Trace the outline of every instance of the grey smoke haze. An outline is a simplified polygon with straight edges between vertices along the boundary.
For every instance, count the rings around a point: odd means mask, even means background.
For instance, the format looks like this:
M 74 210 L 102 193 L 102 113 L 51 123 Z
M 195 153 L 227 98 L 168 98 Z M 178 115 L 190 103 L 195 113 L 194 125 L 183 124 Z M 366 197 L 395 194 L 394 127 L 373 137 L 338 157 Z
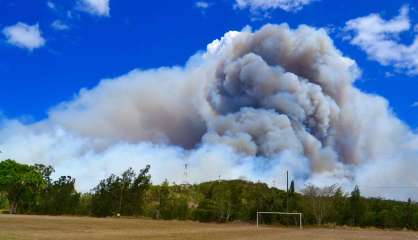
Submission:
M 148 163 L 152 165 L 153 182 L 159 182 L 167 178 L 171 181 L 183 182 L 183 167 L 186 162 L 190 164 L 189 181 L 194 182 L 222 178 L 242 178 L 284 184 L 283 174 L 288 169 L 300 188 L 307 182 L 320 185 L 336 183 L 348 188 L 358 183 L 366 194 L 400 199 L 417 196 L 414 189 L 393 189 L 385 191 L 367 186 L 418 186 L 418 136 L 393 114 L 386 99 L 379 96 L 364 93 L 352 85 L 361 73 L 355 62 L 338 51 L 325 31 L 302 25 L 296 29 L 290 29 L 286 24 L 278 25 L 267 25 L 256 31 L 246 28 L 239 32 L 232 31 L 207 46 L 207 50 L 191 57 L 184 67 L 169 67 L 147 70 L 135 70 L 121 77 L 103 80 L 94 89 L 82 89 L 74 99 L 60 104 L 50 110 L 46 120 L 29 124 L 14 119 L 3 119 L 0 128 L 0 148 L 7 150 L 7 156 L 22 162 L 51 164 L 56 167 L 57 173 L 76 176 L 80 190 L 87 191 L 102 178 L 112 173 L 118 173 L 129 167 L 142 168 Z

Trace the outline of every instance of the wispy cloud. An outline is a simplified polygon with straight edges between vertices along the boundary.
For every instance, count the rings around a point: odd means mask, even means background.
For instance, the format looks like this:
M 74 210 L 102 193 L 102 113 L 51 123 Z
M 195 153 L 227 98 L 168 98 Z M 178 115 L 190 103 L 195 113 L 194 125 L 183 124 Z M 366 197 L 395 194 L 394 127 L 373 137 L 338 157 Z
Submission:
M 110 16 L 110 0 L 79 0 L 78 5 L 79 9 L 85 12 L 89 13 L 93 15 L 106 17 Z
M 63 22 L 59 20 L 56 20 L 51 23 L 51 27 L 55 30 L 60 31 L 68 30 L 69 28 L 69 26 Z
M 57 8 L 56 7 L 55 5 L 52 1 L 48 1 L 46 4 L 48 8 L 53 9 L 53 10 Z
M 375 13 L 362 17 L 350 20 L 346 24 L 345 31 L 349 33 L 348 39 L 350 40 L 350 43 L 361 48 L 367 54 L 370 59 L 377 61 L 381 64 L 387 66 L 392 66 L 399 70 L 404 71 L 409 74 L 416 75 L 418 74 L 418 34 L 415 38 L 414 42 L 409 45 L 403 44 L 399 37 L 401 33 L 413 30 L 409 16 L 409 6 L 405 5 L 400 10 L 398 16 L 388 20 L 383 19 L 380 15 Z
M 43 37 L 38 24 L 33 25 L 29 25 L 21 22 L 18 22 L 17 24 L 10 26 L 4 28 L 2 32 L 6 38 L 7 42 L 10 44 L 18 47 L 27 49 L 31 51 L 37 48 L 44 46 L 46 41 Z
M 210 7 L 211 4 L 205 1 L 197 1 L 195 4 L 196 7 L 200 9 L 204 10 Z
M 252 11 L 255 12 L 276 9 L 281 9 L 285 11 L 291 12 L 295 12 L 302 9 L 304 6 L 309 4 L 315 1 L 316 0 L 236 0 L 235 3 L 235 7 L 239 9 L 243 9 L 248 8 Z

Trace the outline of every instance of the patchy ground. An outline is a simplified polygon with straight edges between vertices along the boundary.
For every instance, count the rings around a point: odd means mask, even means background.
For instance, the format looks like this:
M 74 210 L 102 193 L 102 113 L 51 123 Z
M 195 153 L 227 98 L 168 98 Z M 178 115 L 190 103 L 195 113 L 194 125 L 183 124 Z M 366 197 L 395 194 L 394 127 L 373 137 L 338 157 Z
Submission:
M 309 228 L 301 230 L 294 228 L 282 228 L 264 227 L 257 230 L 254 225 L 244 224 L 206 224 L 184 221 L 162 221 L 131 219 L 103 219 L 83 217 L 65 217 L 6 215 L 0 215 L 0 240 L 67 240 L 71 239 L 84 240 L 136 239 L 159 240 L 242 240 L 250 239 L 253 240 L 271 240 L 275 239 L 286 240 L 310 240 L 314 239 L 323 240 L 340 239 L 347 240 L 355 239 L 374 240 L 398 240 L 414 240 L 418 239 L 418 232 L 402 231 L 351 229 L 327 229 Z

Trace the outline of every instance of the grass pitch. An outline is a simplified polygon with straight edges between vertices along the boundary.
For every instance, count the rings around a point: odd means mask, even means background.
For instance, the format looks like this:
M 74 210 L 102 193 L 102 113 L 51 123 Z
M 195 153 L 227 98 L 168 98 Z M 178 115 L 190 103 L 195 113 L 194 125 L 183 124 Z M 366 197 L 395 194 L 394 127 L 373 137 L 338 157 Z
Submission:
M 158 240 L 250 240 L 310 240 L 314 239 L 321 240 L 352 240 L 356 239 L 375 240 L 418 240 L 418 232 L 360 229 L 345 229 L 341 228 L 335 229 L 309 228 L 301 230 L 294 228 L 287 228 L 265 227 L 258 229 L 253 225 L 247 224 L 207 224 L 185 221 L 162 221 L 135 219 L 119 219 L 109 218 L 103 219 L 84 217 L 64 217 L 8 215 L 0 215 L 0 240 L 68 240 L 72 239 L 81 240 L 111 240 L 116 239 L 126 240 L 135 239 Z

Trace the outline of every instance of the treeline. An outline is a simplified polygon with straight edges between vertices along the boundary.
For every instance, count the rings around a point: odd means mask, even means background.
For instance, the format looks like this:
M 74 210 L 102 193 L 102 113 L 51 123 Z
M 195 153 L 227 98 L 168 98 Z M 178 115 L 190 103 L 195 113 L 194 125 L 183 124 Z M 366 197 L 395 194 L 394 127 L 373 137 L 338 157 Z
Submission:
M 350 193 L 345 193 L 336 185 L 323 188 L 312 186 L 307 186 L 299 193 L 294 191 L 293 182 L 288 193 L 262 183 L 257 183 L 241 180 L 223 180 L 191 185 L 184 185 L 170 184 L 166 181 L 159 185 L 151 185 L 150 166 L 136 172 L 130 168 L 119 176 L 112 175 L 102 181 L 89 193 L 78 193 L 75 188 L 75 179 L 69 176 L 63 176 L 55 180 L 50 178 L 55 169 L 49 166 L 20 164 L 10 160 L 0 162 L 0 208 L 10 213 L 59 215 L 87 215 L 99 217 L 118 216 L 142 216 L 158 219 L 169 219 L 192 220 L 207 222 L 255 221 L 257 211 L 294 212 L 303 212 L 303 225 L 331 225 L 372 226 L 384 228 L 405 228 L 418 230 L 418 204 L 412 201 L 404 202 L 362 197 L 358 186 Z M 295 225 L 297 221 L 291 217 L 261 215 L 260 220 L 266 224 L 272 224 Z

